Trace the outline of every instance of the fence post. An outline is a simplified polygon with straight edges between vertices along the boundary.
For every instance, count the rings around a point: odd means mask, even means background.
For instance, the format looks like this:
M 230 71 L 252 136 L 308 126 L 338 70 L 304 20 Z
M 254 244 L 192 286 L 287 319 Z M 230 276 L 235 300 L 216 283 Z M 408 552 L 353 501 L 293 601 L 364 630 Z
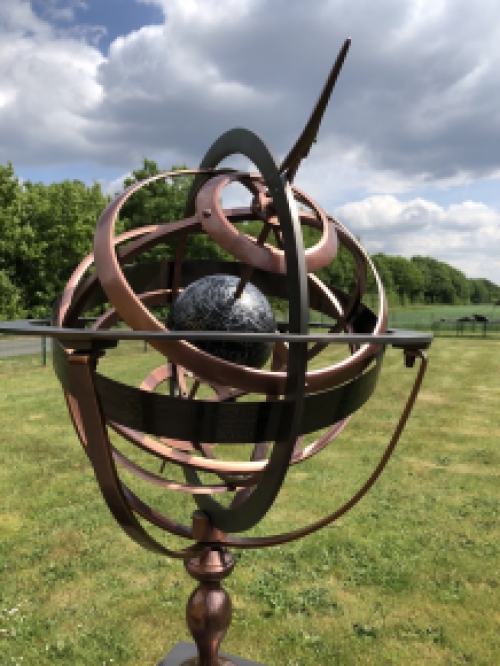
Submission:
M 46 348 L 46 337 L 42 335 L 41 341 L 42 361 L 42 366 L 46 366 L 47 349 Z

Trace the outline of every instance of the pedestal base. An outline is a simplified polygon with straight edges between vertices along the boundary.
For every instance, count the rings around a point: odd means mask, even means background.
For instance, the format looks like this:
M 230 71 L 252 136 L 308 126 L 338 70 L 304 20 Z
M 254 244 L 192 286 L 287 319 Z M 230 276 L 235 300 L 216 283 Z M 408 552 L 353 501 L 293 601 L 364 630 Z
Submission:
M 197 654 L 197 649 L 195 644 L 186 642 L 180 642 L 174 647 L 158 665 L 159 666 L 180 666 L 185 661 L 196 656 Z M 266 666 L 260 663 L 251 661 L 222 652 L 221 651 L 219 657 L 223 658 L 225 657 L 233 662 L 235 666 Z

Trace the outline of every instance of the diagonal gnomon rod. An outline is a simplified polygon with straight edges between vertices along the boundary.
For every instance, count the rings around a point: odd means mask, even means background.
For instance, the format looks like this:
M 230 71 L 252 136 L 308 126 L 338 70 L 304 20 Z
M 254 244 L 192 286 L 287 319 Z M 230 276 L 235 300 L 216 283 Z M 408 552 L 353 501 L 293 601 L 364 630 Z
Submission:
M 308 156 L 312 144 L 316 139 L 322 119 L 336 82 L 341 70 L 351 43 L 351 39 L 347 38 L 342 47 L 332 68 L 321 93 L 314 107 L 310 117 L 298 139 L 288 154 L 283 161 L 279 169 L 280 174 L 285 173 L 288 181 L 291 185 L 294 179 L 302 160 Z

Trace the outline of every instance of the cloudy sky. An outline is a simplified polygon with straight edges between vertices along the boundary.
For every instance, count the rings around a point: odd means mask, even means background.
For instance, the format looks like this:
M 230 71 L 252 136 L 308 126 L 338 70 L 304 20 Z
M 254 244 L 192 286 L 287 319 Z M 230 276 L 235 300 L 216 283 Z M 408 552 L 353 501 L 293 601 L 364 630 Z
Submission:
M 116 191 L 123 176 L 139 166 L 143 157 L 155 159 L 163 169 L 182 162 L 195 167 L 212 141 L 229 127 L 245 126 L 263 136 L 280 160 L 286 154 L 302 128 L 345 37 L 352 37 L 352 45 L 316 142 L 295 181 L 358 235 L 370 252 L 429 255 L 453 264 L 471 277 L 486 277 L 500 284 L 500 0 L 404 0 L 75 0 L 12 0 L 0 2 L 0 163 L 12 162 L 18 177 L 46 183 L 66 179 L 99 180 L 107 192 Z

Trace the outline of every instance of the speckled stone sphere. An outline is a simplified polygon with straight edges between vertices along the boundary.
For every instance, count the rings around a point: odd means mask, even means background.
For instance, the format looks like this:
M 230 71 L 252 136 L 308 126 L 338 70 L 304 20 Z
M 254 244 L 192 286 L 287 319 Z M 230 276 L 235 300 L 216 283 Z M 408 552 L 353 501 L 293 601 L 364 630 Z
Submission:
M 235 299 L 234 295 L 240 280 L 236 277 L 227 275 L 211 275 L 198 280 L 190 284 L 179 296 L 173 305 L 167 319 L 167 327 L 172 330 L 249 332 L 272 333 L 276 331 L 276 323 L 272 309 L 266 298 L 254 285 L 247 283 L 240 297 Z M 269 358 L 272 350 L 272 342 L 197 341 L 192 344 L 204 351 L 227 361 L 260 369 Z

